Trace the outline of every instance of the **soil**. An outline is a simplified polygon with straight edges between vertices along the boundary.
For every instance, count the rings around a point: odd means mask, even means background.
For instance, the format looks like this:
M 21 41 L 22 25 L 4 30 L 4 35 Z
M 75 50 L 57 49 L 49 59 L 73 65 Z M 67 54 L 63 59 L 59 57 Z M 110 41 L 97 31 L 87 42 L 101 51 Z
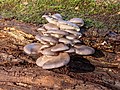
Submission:
M 119 31 L 113 30 L 104 29 L 104 31 L 93 28 L 87 29 L 83 28 L 83 36 L 81 39 L 84 44 L 93 47 L 96 51 L 94 55 L 90 56 L 85 56 L 71 55 L 71 60 L 69 64 L 63 67 L 55 69 L 49 70 L 44 70 L 36 65 L 35 61 L 39 55 L 28 55 L 23 51 L 23 47 L 27 44 L 33 42 L 38 42 L 34 39 L 34 35 L 38 33 L 36 29 L 40 26 L 34 24 L 21 22 L 13 19 L 5 19 L 1 18 L 0 21 L 0 90 L 120 90 L 120 35 Z

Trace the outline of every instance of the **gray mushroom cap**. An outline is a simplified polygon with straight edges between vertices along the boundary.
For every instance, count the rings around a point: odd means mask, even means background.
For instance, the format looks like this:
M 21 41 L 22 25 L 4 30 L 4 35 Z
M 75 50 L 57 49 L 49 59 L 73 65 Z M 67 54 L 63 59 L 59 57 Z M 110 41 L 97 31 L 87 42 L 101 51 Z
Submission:
M 78 25 L 82 27 L 84 24 L 84 23 L 83 19 L 79 18 L 73 18 L 69 20 L 69 21 Z
M 62 16 L 60 14 L 56 13 L 57 14 L 53 14 L 52 17 L 56 19 L 62 19 Z
M 73 42 L 68 39 L 64 38 L 60 38 L 59 41 L 60 42 L 66 44 L 73 44 L 71 43 Z
M 66 29 L 65 31 L 70 33 L 76 36 L 77 36 L 81 37 L 83 35 L 81 33 L 71 29 Z
M 32 43 L 30 44 L 29 44 L 24 47 L 24 51 L 28 54 L 38 54 L 39 53 L 39 49 L 41 46 L 41 44 L 39 43 Z
M 49 30 L 53 29 L 51 30 L 58 30 L 59 29 L 56 25 L 51 23 L 46 23 L 48 24 L 44 24 L 43 27 L 45 27 L 45 29 Z
M 51 51 L 56 52 L 68 50 L 70 48 L 66 45 L 61 43 L 60 44 L 56 44 L 56 45 L 52 47 Z
M 80 46 L 75 48 L 75 50 L 76 54 L 83 55 L 90 55 L 95 53 L 95 50 L 91 47 L 83 45 Z
M 80 31 L 80 28 L 75 24 L 68 21 L 60 20 L 58 20 L 57 26 L 59 26 L 61 30 L 62 29 L 72 29 L 78 31 Z
M 68 35 L 69 33 L 62 30 L 48 30 L 46 33 L 58 34 L 63 35 Z
M 72 47 L 68 50 L 64 52 L 70 53 L 74 53 L 75 51 L 76 50 Z
M 57 39 L 53 37 L 49 36 L 43 36 L 40 38 L 44 41 L 51 43 L 58 43 Z
M 57 25 L 58 20 L 48 15 L 43 15 L 42 18 L 44 18 L 50 23 Z
M 50 48 L 46 48 L 40 52 L 44 55 L 55 56 L 59 54 L 55 52 L 52 52 L 51 49 L 52 47 L 48 47 Z
M 45 62 L 42 67 L 44 69 L 51 69 L 61 67 L 69 63 L 70 59 L 70 55 L 69 57 L 68 53 L 59 53 L 59 55 L 57 56 L 50 56 L 47 58 L 47 57 L 46 55 L 46 59 L 48 59 L 50 60 L 46 62 Z

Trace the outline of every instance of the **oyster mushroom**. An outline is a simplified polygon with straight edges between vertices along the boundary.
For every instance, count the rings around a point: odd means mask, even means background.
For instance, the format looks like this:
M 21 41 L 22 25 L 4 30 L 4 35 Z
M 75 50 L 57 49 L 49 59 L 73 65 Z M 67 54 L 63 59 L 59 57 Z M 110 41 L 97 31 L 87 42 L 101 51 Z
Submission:
M 62 30 L 50 30 L 46 31 L 46 33 L 53 34 L 64 35 L 68 35 L 69 33 Z
M 90 55 L 95 53 L 95 50 L 91 47 L 83 45 L 75 47 L 75 50 L 76 54 L 83 55 Z
M 52 17 L 47 15 L 43 15 L 42 18 L 44 18 L 50 23 L 57 25 L 58 20 Z
M 66 38 L 70 40 L 74 40 L 76 37 L 77 36 L 70 34 L 72 35 L 67 35 Z
M 82 34 L 81 33 L 71 29 L 66 29 L 65 31 L 70 33 L 74 35 L 79 38 L 80 37 L 82 37 Z
M 60 42 L 66 44 L 73 44 L 71 43 L 73 42 L 68 39 L 64 38 L 60 38 L 59 41 Z
M 24 51 L 28 54 L 38 54 L 39 53 L 39 49 L 41 46 L 41 44 L 39 43 L 32 43 L 30 44 L 29 44 L 24 47 Z
M 55 56 L 59 54 L 56 52 L 52 52 L 51 49 L 53 47 L 48 47 L 50 48 L 46 48 L 40 52 L 44 55 Z
M 41 59 L 45 60 L 49 60 L 43 64 L 42 68 L 45 69 L 49 69 L 58 68 L 63 66 L 69 63 L 70 59 L 70 55 L 69 57 L 68 53 L 59 53 L 59 55 L 57 56 L 43 56 L 45 57 Z
M 72 29 L 78 31 L 80 31 L 80 28 L 75 24 L 68 21 L 60 20 L 58 20 L 57 25 L 58 27 L 59 25 L 60 29 Z
M 58 43 L 57 39 L 53 37 L 49 36 L 43 36 L 40 38 L 44 41 L 51 43 Z
M 58 30 L 59 29 L 56 25 L 51 23 L 46 23 L 48 24 L 44 24 L 43 27 L 48 30 L 52 30 L 50 29 L 54 30 Z
M 75 51 L 75 50 L 72 46 L 70 49 L 65 51 L 65 52 L 70 53 L 74 53 Z
M 60 43 L 61 44 L 57 44 L 51 48 L 51 51 L 56 52 L 68 50 L 69 48 L 67 45 Z
M 47 44 L 49 43 L 41 39 L 42 36 L 40 35 L 36 35 L 35 38 L 36 40 L 40 41 L 41 44 Z
M 56 19 L 62 19 L 62 16 L 60 14 L 56 13 L 57 14 L 53 14 L 52 17 Z
M 71 22 L 76 24 L 81 27 L 84 26 L 84 22 L 83 19 L 79 18 L 73 18 L 69 20 Z

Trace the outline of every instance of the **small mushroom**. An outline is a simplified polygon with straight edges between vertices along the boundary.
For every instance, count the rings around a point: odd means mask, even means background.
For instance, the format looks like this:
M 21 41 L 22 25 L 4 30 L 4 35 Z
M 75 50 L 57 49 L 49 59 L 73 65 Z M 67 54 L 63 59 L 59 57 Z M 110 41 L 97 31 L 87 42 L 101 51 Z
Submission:
M 59 54 L 55 52 L 50 51 L 52 50 L 50 49 L 53 47 L 48 47 L 50 48 L 47 48 L 41 51 L 42 54 L 44 55 L 55 56 Z
M 57 25 L 58 27 L 59 25 L 60 29 L 73 29 L 77 31 L 80 31 L 80 28 L 75 24 L 68 21 L 60 20 L 58 20 Z
M 50 23 L 57 25 L 58 20 L 54 18 L 47 15 L 43 15 L 42 18 L 46 18 L 46 20 Z
M 73 40 L 77 37 L 75 35 L 69 34 L 71 35 L 67 35 L 66 38 L 70 40 Z
M 42 68 L 45 69 L 49 69 L 58 68 L 63 66 L 69 63 L 70 59 L 70 55 L 69 57 L 68 53 L 59 53 L 59 55 L 57 56 L 45 56 L 47 57 L 43 59 L 48 59 L 48 61 L 43 64 Z
M 75 48 L 75 50 L 76 54 L 83 55 L 90 55 L 94 53 L 96 51 L 91 47 L 83 45 L 80 46 Z
M 61 44 L 57 44 L 51 48 L 51 51 L 55 52 L 64 51 L 69 49 L 69 47 L 64 44 L 60 43 Z
M 68 50 L 64 52 L 70 53 L 74 53 L 75 51 L 76 50 L 72 47 Z
M 44 27 L 41 27 L 36 30 L 41 32 L 43 31 L 46 31 Z
M 83 19 L 79 18 L 73 18 L 69 20 L 71 22 L 76 24 L 81 27 L 84 26 L 84 22 Z
M 46 44 L 44 46 L 43 44 L 40 48 L 40 50 L 42 50 L 51 46 L 52 45 Z
M 45 33 L 49 33 L 62 35 L 68 35 L 69 33 L 62 30 L 49 30 Z
M 66 29 L 65 31 L 75 35 L 75 36 L 80 37 L 83 35 L 81 33 L 71 29 Z
M 53 14 L 52 17 L 56 19 L 62 19 L 62 16 L 60 14 L 56 13 L 57 14 Z
M 72 42 L 68 39 L 64 38 L 60 38 L 59 41 L 60 42 L 64 43 L 65 44 L 72 44 Z
M 53 37 L 49 36 L 43 36 L 40 38 L 44 41 L 51 43 L 58 43 L 57 39 Z
M 58 30 L 59 29 L 56 25 L 51 23 L 46 23 L 48 24 L 44 24 L 43 27 L 45 27 L 45 29 L 49 30 L 53 29 L 51 30 Z
M 42 36 L 40 35 L 36 35 L 35 38 L 36 40 L 40 41 L 41 44 L 47 44 L 49 43 L 41 39 Z
M 30 44 L 29 44 L 24 47 L 24 51 L 28 54 L 38 54 L 39 53 L 39 49 L 41 46 L 41 44 L 39 43 L 32 43 Z

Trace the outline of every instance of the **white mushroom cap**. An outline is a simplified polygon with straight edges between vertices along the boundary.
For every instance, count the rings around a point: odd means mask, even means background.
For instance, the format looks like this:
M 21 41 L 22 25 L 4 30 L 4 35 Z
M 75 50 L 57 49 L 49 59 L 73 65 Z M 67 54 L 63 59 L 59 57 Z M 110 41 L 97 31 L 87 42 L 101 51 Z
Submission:
M 81 33 L 71 29 L 66 29 L 65 31 L 75 35 L 76 36 L 82 37 L 81 36 L 83 35 Z
M 45 27 L 45 29 L 49 30 L 53 29 L 51 30 L 58 30 L 59 29 L 56 25 L 51 23 L 46 23 L 48 24 L 44 24 L 43 27 Z
M 64 35 L 57 34 L 53 34 L 51 33 L 50 35 L 56 38 L 60 38 L 64 36 Z
M 55 52 L 50 51 L 52 50 L 50 49 L 53 47 L 48 47 L 50 48 L 47 48 L 41 51 L 42 54 L 45 55 L 54 56 L 59 54 Z
M 69 20 L 71 22 L 81 26 L 81 28 L 84 24 L 84 23 L 83 19 L 79 18 L 73 18 Z
M 62 29 L 73 29 L 77 31 L 80 31 L 80 28 L 75 24 L 68 21 L 60 20 L 58 20 L 57 26 L 59 26 L 61 30 Z
M 64 51 L 69 49 L 69 47 L 61 43 L 60 44 L 56 44 L 56 45 L 52 47 L 51 51 L 55 52 Z
M 49 36 L 43 36 L 40 38 L 44 41 L 51 43 L 58 43 L 57 39 L 53 37 Z
M 73 40 L 77 37 L 75 35 L 69 34 L 71 35 L 67 35 L 66 38 L 70 40 Z
M 81 43 L 81 41 L 77 39 L 74 39 L 73 42 L 74 44 L 78 43 Z
M 83 55 L 89 55 L 94 53 L 96 51 L 91 47 L 83 45 L 82 45 L 80 46 L 78 47 L 80 48 L 75 48 L 76 52 L 76 54 Z
M 69 33 L 62 30 L 48 30 L 46 33 L 58 34 L 63 35 L 68 35 Z
M 69 57 L 68 53 L 59 53 L 59 55 L 57 56 L 46 56 L 46 58 L 44 58 L 49 60 L 43 64 L 42 68 L 45 69 L 51 69 L 60 67 L 65 65 L 69 63 L 70 59 L 70 55 Z
M 56 13 L 57 14 L 53 14 L 52 17 L 56 19 L 62 19 L 62 16 L 60 14 Z
M 38 31 L 42 31 L 40 32 L 45 31 L 46 31 L 44 27 L 41 27 L 36 30 Z
M 46 20 L 50 23 L 57 25 L 58 20 L 54 18 L 47 15 L 43 15 L 42 18 L 46 18 Z
M 68 39 L 64 38 L 60 38 L 59 41 L 60 42 L 64 43 L 65 44 L 73 44 L 71 43 L 73 42 Z
M 51 46 L 52 45 L 46 44 L 44 46 L 43 44 L 40 48 L 40 50 L 42 50 Z
M 41 46 L 41 44 L 39 43 L 32 43 L 30 44 L 29 44 L 24 47 L 24 51 L 28 54 L 38 54 L 39 53 L 39 49 Z

